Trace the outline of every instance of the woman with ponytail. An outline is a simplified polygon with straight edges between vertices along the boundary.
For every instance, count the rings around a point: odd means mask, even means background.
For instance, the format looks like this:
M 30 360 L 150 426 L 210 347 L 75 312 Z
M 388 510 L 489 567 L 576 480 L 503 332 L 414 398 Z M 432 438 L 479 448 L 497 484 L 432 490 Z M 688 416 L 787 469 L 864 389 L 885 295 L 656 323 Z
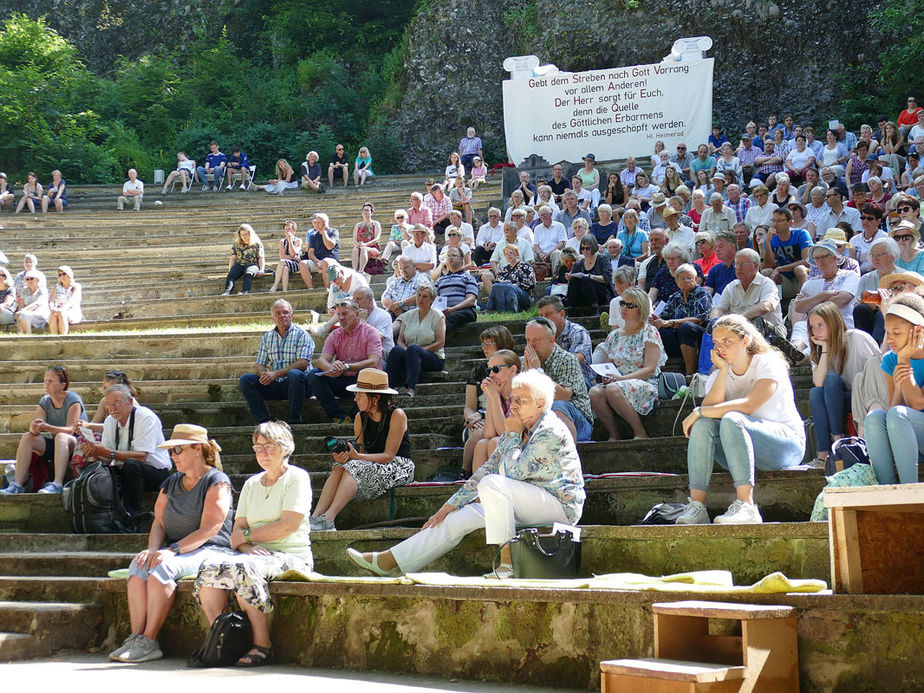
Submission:
M 150 531 L 147 548 L 136 555 L 131 564 L 127 587 L 131 632 L 122 645 L 109 655 L 110 660 L 124 662 L 143 662 L 163 657 L 157 638 L 174 599 L 177 582 L 180 578 L 196 576 L 204 562 L 231 553 L 232 501 L 230 478 L 222 471 L 219 445 L 209 437 L 206 428 L 190 424 L 177 424 L 171 438 L 158 446 L 169 451 L 177 470 L 162 483 L 154 508 L 154 520 Z
M 722 316 L 714 323 L 711 359 L 715 367 L 707 382 L 707 394 L 701 404 L 683 421 L 683 430 L 689 441 L 687 456 L 691 499 L 676 524 L 706 524 L 710 522 L 705 502 L 713 465 L 716 461 L 731 473 L 737 496 L 726 512 L 713 520 L 717 524 L 754 524 L 763 522 L 754 500 L 755 468 L 767 471 L 787 468 L 801 463 L 805 449 L 804 424 L 796 408 L 785 357 L 770 346 L 750 321 L 738 314 Z

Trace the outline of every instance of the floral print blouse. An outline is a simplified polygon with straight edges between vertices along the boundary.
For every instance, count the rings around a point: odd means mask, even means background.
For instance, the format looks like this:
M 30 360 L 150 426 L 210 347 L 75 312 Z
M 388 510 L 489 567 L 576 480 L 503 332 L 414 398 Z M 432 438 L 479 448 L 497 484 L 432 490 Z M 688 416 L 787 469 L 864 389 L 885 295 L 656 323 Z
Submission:
M 541 416 L 534 426 L 523 436 L 508 432 L 503 434 L 494 453 L 447 502 L 451 505 L 460 508 L 476 500 L 478 483 L 489 474 L 498 474 L 513 479 L 533 484 L 554 496 L 561 504 L 564 512 L 570 522 L 575 524 L 581 518 L 585 497 L 584 482 L 580 460 L 573 440 L 564 423 L 551 411 Z
M 236 244 L 232 245 L 232 252 L 236 263 L 247 266 L 260 264 L 260 258 L 264 256 L 264 249 L 262 243 L 246 246 L 240 246 Z
M 536 283 L 535 273 L 532 265 L 522 261 L 514 265 L 508 265 L 498 272 L 497 281 L 507 281 L 519 287 L 528 293 L 532 293 Z
M 660 316 L 662 320 L 668 320 L 684 318 L 699 318 L 704 326 L 708 324 L 712 305 L 712 298 L 704 288 L 696 285 L 689 295 L 688 300 L 684 302 L 682 291 L 678 290 L 670 296 Z
M 658 330 L 649 323 L 641 330 L 633 334 L 627 335 L 620 334 L 620 330 L 614 330 L 610 332 L 604 343 L 604 349 L 608 357 L 621 373 L 628 374 L 636 371 L 644 366 L 644 353 L 646 344 L 650 342 L 658 347 L 659 351 L 658 363 L 650 381 L 656 382 L 661 368 L 668 360 Z

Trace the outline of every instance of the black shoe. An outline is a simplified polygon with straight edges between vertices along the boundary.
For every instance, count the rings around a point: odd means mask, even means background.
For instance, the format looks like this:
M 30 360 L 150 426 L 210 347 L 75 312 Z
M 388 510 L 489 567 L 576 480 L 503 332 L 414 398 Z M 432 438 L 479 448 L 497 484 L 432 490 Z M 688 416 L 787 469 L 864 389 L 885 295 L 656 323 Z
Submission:
M 798 366 L 805 358 L 805 355 L 793 344 L 775 332 L 767 336 L 768 341 L 770 345 L 780 350 L 789 362 L 792 367 Z

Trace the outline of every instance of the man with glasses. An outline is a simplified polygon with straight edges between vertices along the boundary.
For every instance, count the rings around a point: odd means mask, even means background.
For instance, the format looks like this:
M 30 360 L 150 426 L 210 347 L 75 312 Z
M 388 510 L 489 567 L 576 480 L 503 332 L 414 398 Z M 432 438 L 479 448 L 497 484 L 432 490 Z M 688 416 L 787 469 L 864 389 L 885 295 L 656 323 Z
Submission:
M 330 158 L 328 173 L 329 187 L 333 190 L 335 177 L 342 177 L 343 181 L 344 187 L 348 187 L 349 171 L 349 161 L 345 155 L 344 146 L 341 144 L 336 144 L 334 153 Z
M 735 278 L 722 290 L 710 316 L 712 320 L 731 313 L 741 315 L 754 323 L 764 335 L 775 334 L 777 338 L 782 339 L 787 335 L 783 321 L 778 290 L 774 282 L 760 273 L 760 255 L 753 249 L 747 248 L 736 252 L 734 259 Z
M 842 222 L 846 222 L 850 224 L 851 228 L 855 231 L 861 228 L 861 216 L 859 210 L 844 205 L 841 191 L 836 188 L 830 188 L 825 193 L 825 200 L 830 210 L 830 212 L 826 219 L 821 220 L 821 224 L 816 224 L 819 234 L 822 234 L 826 229 L 835 227 Z
M 860 212 L 861 232 L 854 235 L 850 240 L 851 245 L 856 251 L 856 258 L 860 265 L 860 271 L 865 275 L 875 268 L 870 254 L 872 247 L 878 240 L 888 237 L 887 233 L 879 227 L 884 213 L 881 208 L 871 205 L 864 205 Z
M 86 459 L 100 459 L 116 469 L 121 481 L 124 508 L 131 516 L 141 511 L 144 493 L 157 490 L 170 473 L 172 464 L 167 451 L 157 447 L 164 442 L 163 425 L 160 419 L 152 410 L 137 403 L 126 385 L 116 384 L 109 387 L 104 394 L 103 404 L 109 416 L 104 420 L 101 444 L 84 443 L 81 449 Z
M 688 151 L 687 145 L 683 142 L 679 142 L 676 147 L 676 152 L 670 155 L 670 161 L 676 164 L 680 168 L 682 177 L 684 181 L 690 181 L 690 166 L 694 157 L 692 153 Z
M 553 275 L 557 272 L 561 259 L 561 252 L 564 248 L 568 239 L 566 227 L 561 222 L 554 220 L 551 208 L 545 204 L 538 209 L 540 222 L 533 230 L 534 243 L 533 248 L 533 253 L 536 262 L 549 264 Z
M 332 331 L 325 341 L 316 368 L 312 368 L 307 374 L 307 393 L 315 396 L 327 415 L 336 423 L 346 423 L 353 420 L 341 408 L 339 398 L 347 395 L 347 387 L 356 383 L 360 371 L 365 368 L 382 369 L 382 338 L 375 328 L 361 320 L 359 304 L 351 297 L 337 303 L 336 310 L 340 328 Z M 355 414 L 355 404 L 351 408 L 351 414 Z
M 875 239 L 869 247 L 868 258 L 873 269 L 862 275 L 859 282 L 858 293 L 861 297 L 865 291 L 879 292 L 882 279 L 886 277 L 893 279 L 892 275 L 912 273 L 896 266 L 894 262 L 900 258 L 900 250 L 897 242 L 882 232 L 882 236 Z M 870 334 L 880 344 L 885 336 L 884 316 L 880 305 L 866 302 L 858 302 L 853 308 L 854 327 Z M 863 211 L 863 217 L 877 218 L 871 213 L 866 213 L 869 208 L 881 212 L 878 208 L 867 206 Z M 885 292 L 879 295 L 887 299 L 891 297 L 891 293 Z M 891 292 L 895 293 L 896 285 L 890 285 Z M 864 224 L 872 223 L 868 220 L 864 220 Z
M 525 331 L 526 343 L 523 359 L 526 370 L 537 370 L 551 378 L 555 383 L 554 401 L 551 409 L 565 424 L 575 442 L 591 440 L 593 415 L 584 377 L 577 357 L 564 349 L 555 342 L 556 327 L 552 322 L 542 316 L 527 323 Z
M 257 424 L 271 420 L 264 401 L 271 400 L 289 400 L 289 424 L 299 424 L 303 422 L 302 413 L 304 401 L 307 374 L 314 348 L 314 342 L 310 335 L 298 326 L 292 324 L 293 310 L 288 300 L 280 299 L 273 304 L 271 314 L 275 327 L 262 336 L 255 360 L 255 372 L 242 375 L 239 380 L 239 387 Z
M 701 217 L 699 227 L 700 232 L 706 231 L 710 232 L 714 235 L 720 232 L 731 230 L 737 222 L 735 212 L 724 204 L 724 199 L 721 193 L 715 192 L 710 195 L 710 207 L 705 210 Z
M 429 284 L 430 280 L 426 273 L 418 271 L 414 259 L 402 253 L 397 259 L 399 275 L 385 290 L 381 298 L 384 308 L 396 319 L 405 312 L 416 308 L 417 300 L 417 292 L 421 285 Z M 398 323 L 394 322 L 394 328 L 398 329 Z

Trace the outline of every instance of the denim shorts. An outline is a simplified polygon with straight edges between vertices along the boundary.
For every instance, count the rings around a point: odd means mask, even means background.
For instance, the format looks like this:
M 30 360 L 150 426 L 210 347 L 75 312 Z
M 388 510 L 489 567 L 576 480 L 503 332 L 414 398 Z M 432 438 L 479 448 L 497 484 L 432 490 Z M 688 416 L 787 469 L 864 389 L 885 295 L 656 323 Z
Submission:
M 561 400 L 554 400 L 552 407 L 552 411 L 561 412 L 571 420 L 575 428 L 577 436 L 577 441 L 589 441 L 592 433 L 592 424 L 576 406 L 569 401 Z

